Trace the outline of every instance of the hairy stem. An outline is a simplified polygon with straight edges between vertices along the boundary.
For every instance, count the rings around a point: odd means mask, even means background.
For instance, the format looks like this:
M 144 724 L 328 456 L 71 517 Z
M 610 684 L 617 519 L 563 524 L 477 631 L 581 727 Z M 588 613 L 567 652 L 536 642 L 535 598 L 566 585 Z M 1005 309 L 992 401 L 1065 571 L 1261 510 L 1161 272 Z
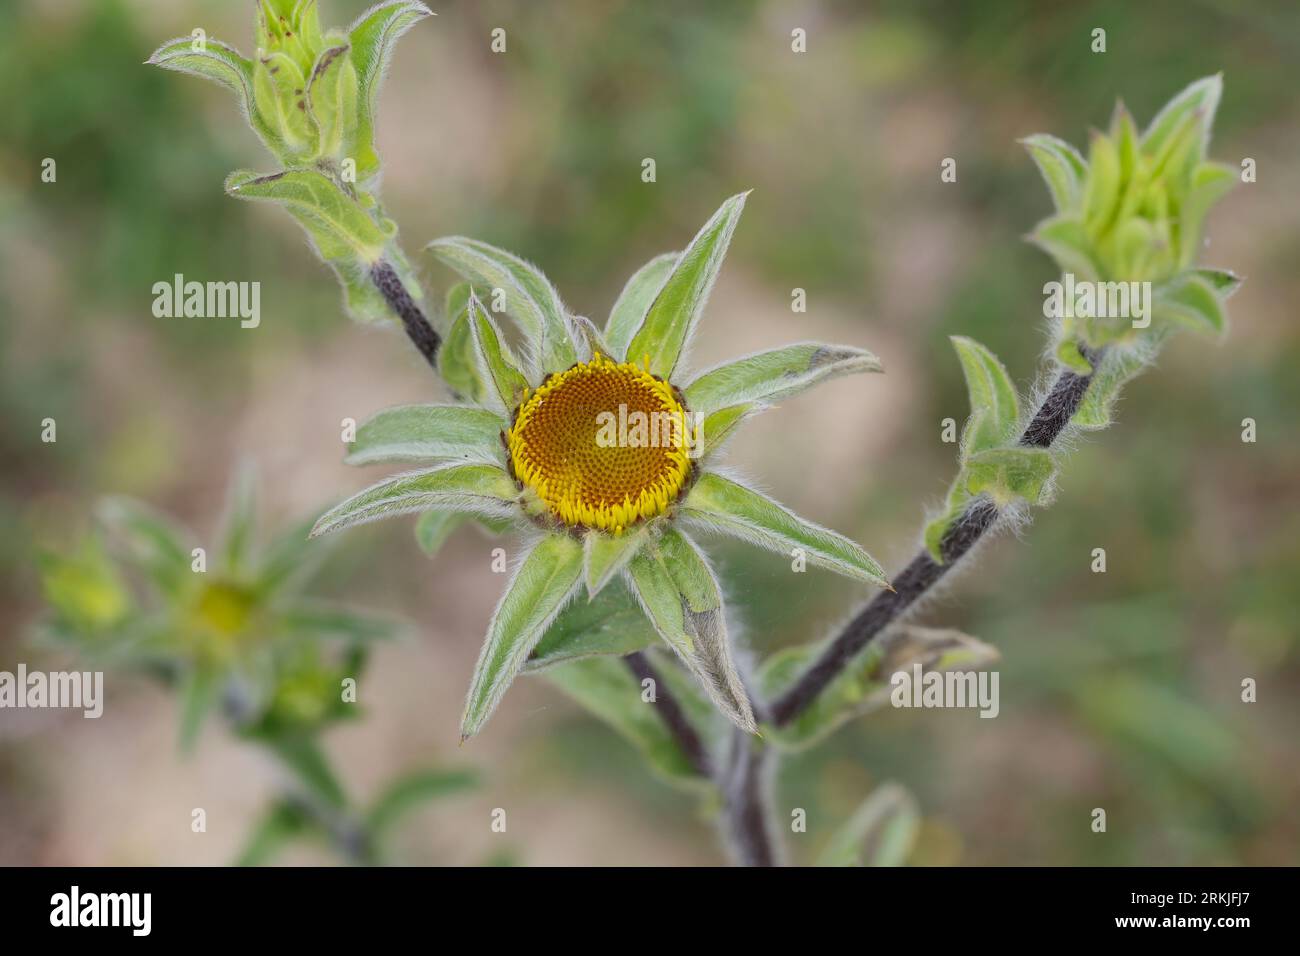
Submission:
M 644 653 L 638 651 L 627 655 L 624 660 L 639 682 L 650 679 L 655 683 L 655 704 L 659 715 L 695 770 L 703 776 L 709 776 L 711 772 L 711 763 L 706 747 L 678 702 Z
M 371 269 L 371 279 L 394 313 L 399 317 L 408 336 L 413 344 L 431 366 L 437 371 L 436 358 L 441 339 L 391 264 L 385 260 L 380 260 Z
M 880 591 L 851 620 L 806 671 L 771 705 L 771 717 L 778 726 L 792 722 L 878 634 L 900 617 L 954 567 L 996 523 L 1000 512 L 990 500 L 977 498 L 947 532 L 939 545 L 944 561 L 938 564 L 926 549 L 922 549 L 893 581 L 894 592 Z M 1063 368 L 1019 440 L 1021 445 L 1044 448 L 1052 446 L 1078 409 L 1093 377 Z M 1094 369 L 1103 358 L 1103 351 L 1079 347 Z
M 723 796 L 722 824 L 725 840 L 736 862 L 741 866 L 768 867 L 780 865 L 779 847 L 770 810 L 772 785 L 776 764 L 776 753 L 760 740 L 736 728 L 731 734 L 731 747 L 727 765 L 717 781 Z

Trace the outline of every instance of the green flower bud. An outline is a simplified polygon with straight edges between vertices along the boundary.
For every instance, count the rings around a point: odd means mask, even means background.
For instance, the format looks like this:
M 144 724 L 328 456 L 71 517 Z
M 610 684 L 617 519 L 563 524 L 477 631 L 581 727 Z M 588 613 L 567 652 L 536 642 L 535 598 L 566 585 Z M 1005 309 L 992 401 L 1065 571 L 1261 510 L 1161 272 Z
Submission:
M 1054 257 L 1062 271 L 1082 280 L 1103 283 L 1150 283 L 1155 292 L 1154 334 L 1161 334 L 1160 325 L 1188 324 L 1184 299 L 1201 243 L 1204 219 L 1210 208 L 1236 182 L 1231 168 L 1206 161 L 1210 131 L 1223 83 L 1218 75 L 1195 82 L 1169 102 L 1141 135 L 1127 109 L 1118 104 L 1107 132 L 1092 132 L 1087 160 L 1066 143 L 1049 136 L 1037 135 L 1024 141 L 1050 188 L 1058 213 L 1040 224 L 1030 238 Z M 1146 326 L 1133 326 L 1127 319 L 1079 317 L 1061 325 L 1057 338 L 1078 337 L 1093 347 L 1133 338 Z M 1209 329 L 1217 327 L 1214 318 L 1198 307 L 1196 325 Z

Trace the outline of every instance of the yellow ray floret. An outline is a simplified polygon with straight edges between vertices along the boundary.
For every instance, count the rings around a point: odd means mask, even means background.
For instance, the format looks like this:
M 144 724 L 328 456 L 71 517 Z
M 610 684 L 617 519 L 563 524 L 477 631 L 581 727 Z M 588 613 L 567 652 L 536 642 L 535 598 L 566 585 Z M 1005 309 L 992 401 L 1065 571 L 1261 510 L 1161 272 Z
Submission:
M 631 363 L 617 363 L 598 354 L 591 360 L 554 375 L 534 391 L 527 392 L 506 438 L 515 477 L 537 494 L 552 514 L 569 526 L 595 528 L 617 534 L 636 522 L 663 513 L 680 493 L 691 471 L 689 417 L 670 384 Z

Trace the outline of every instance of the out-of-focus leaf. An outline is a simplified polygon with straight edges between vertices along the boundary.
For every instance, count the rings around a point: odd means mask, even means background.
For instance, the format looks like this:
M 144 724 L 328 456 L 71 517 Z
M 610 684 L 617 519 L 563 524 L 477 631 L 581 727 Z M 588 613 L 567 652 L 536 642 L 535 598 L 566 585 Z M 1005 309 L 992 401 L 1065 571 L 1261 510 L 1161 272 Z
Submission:
M 907 790 L 897 783 L 889 782 L 879 786 L 843 825 L 836 830 L 818 858 L 818 866 L 904 866 L 915 843 L 920 827 L 920 812 L 915 800 Z
M 922 672 L 981 669 L 999 657 L 997 649 L 955 630 L 900 626 L 889 629 L 867 646 L 793 722 L 778 728 L 764 727 L 763 734 L 783 747 L 801 749 L 817 743 L 843 724 L 886 703 L 890 693 L 890 678 L 897 671 L 911 671 L 914 665 L 921 664 Z M 775 699 L 798 678 L 823 649 L 818 645 L 806 645 L 777 652 L 765 661 L 759 671 L 759 690 L 765 699 Z
M 102 499 L 97 509 L 98 516 L 110 533 L 125 548 L 127 560 L 139 567 L 164 594 L 173 595 L 180 593 L 189 581 L 191 558 L 185 539 L 186 532 L 170 520 L 142 503 L 127 498 L 115 496 Z
M 569 662 L 546 670 L 545 677 L 595 716 L 610 726 L 639 750 L 652 770 L 667 782 L 696 790 L 710 786 L 695 770 L 688 755 L 683 751 L 652 704 L 643 700 L 641 686 L 635 675 L 623 660 L 609 656 L 598 656 Z
M 241 576 L 249 569 L 253 553 L 256 521 L 256 471 L 251 464 L 245 463 L 236 468 L 229 488 L 222 522 L 221 551 L 222 566 L 232 575 Z
M 277 609 L 282 624 L 287 632 L 359 643 L 392 639 L 402 631 L 402 623 L 395 619 L 372 613 L 366 613 L 318 599 L 314 600 L 301 600 Z
M 1153 308 L 1152 321 L 1170 323 L 1188 328 L 1194 331 L 1216 335 L 1222 334 L 1226 326 L 1226 318 L 1219 295 L 1208 281 L 1196 275 L 1192 274 L 1157 292 Z
M 222 677 L 212 666 L 200 664 L 192 667 L 187 671 L 179 689 L 180 701 L 179 744 L 181 751 L 186 754 L 192 752 L 206 718 L 218 702 L 221 691 Z
M 234 865 L 243 867 L 262 866 L 270 863 L 287 844 L 317 830 L 317 826 L 303 806 L 291 800 L 278 800 L 270 807 L 255 826 Z
M 407 773 L 385 788 L 366 815 L 369 830 L 374 839 L 383 839 L 401 819 L 427 803 L 477 788 L 480 784 L 479 774 L 471 771 L 429 769 Z
M 280 734 L 262 740 L 295 774 L 294 779 L 306 788 L 306 795 L 326 807 L 341 809 L 347 805 L 346 794 L 315 739 L 307 734 Z

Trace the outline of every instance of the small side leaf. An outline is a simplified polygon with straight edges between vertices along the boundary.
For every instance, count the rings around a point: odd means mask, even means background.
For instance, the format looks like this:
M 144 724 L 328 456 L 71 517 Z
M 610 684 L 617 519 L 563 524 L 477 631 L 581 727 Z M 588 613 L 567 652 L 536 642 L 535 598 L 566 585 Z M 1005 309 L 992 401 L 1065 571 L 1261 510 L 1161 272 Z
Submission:
M 1224 332 L 1226 325 L 1226 317 L 1219 295 L 1208 281 L 1196 274 L 1192 274 L 1157 292 L 1153 306 L 1152 321 L 1169 323 L 1199 332 L 1217 335 Z
M 967 461 L 964 476 L 965 489 L 971 495 L 987 494 L 1001 507 L 1020 500 L 1035 504 L 1044 504 L 1049 481 L 1055 473 L 1055 463 L 1049 450 L 1041 448 L 1019 447 L 989 449 L 973 455 Z
M 892 674 L 901 671 L 912 673 L 918 664 L 922 671 L 977 670 L 998 659 L 997 649 L 957 631 L 903 625 L 887 630 L 854 659 L 794 721 L 779 728 L 764 727 L 764 735 L 786 748 L 799 750 L 814 745 L 847 722 L 886 704 L 890 698 Z M 781 650 L 764 661 L 758 676 L 759 691 L 767 699 L 776 699 L 817 658 L 824 646 L 813 644 Z
M 225 189 L 228 194 L 241 199 L 276 202 L 286 206 L 311 225 L 310 230 L 314 239 L 324 236 L 330 247 L 340 242 L 352 250 L 363 262 L 372 265 L 381 257 L 388 236 L 361 206 L 322 173 L 309 169 L 295 169 L 268 175 L 247 171 L 237 171 L 226 178 Z
M 1133 348 L 1122 349 L 1116 345 L 1108 349 L 1093 377 L 1078 409 L 1071 420 L 1071 425 L 1088 430 L 1104 429 L 1112 423 L 1113 409 L 1122 386 L 1138 374 L 1149 363 L 1144 352 Z
M 972 413 L 963 435 L 962 448 L 963 456 L 998 446 L 1011 439 L 1019 420 L 1019 402 L 1015 388 L 1005 368 L 992 352 L 974 340 L 960 335 L 949 338 L 958 355 L 965 378 Z

